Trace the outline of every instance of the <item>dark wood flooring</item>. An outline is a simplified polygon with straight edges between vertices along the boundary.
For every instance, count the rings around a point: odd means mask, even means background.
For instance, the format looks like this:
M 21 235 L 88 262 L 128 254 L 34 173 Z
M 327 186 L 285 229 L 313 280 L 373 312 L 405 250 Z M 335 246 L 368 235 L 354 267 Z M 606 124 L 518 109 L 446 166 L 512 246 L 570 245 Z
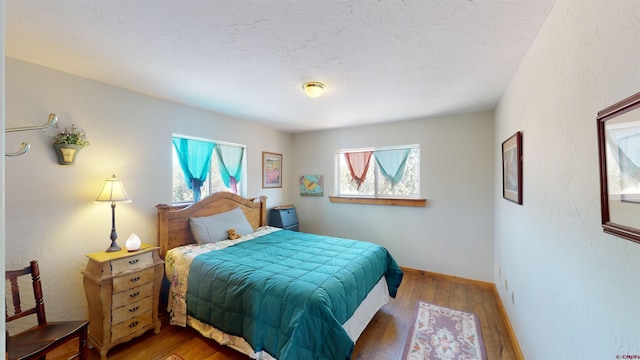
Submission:
M 410 327 L 413 323 L 413 314 L 417 300 L 473 313 L 479 317 L 485 346 L 489 360 L 505 360 L 522 359 L 522 355 L 512 339 L 512 333 L 506 321 L 493 284 L 480 282 L 410 269 L 405 269 L 405 275 L 397 296 L 377 313 L 356 343 L 353 359 L 399 360 L 405 345 Z M 246 360 L 247 357 L 227 347 L 205 338 L 192 329 L 168 325 L 167 316 L 163 316 L 162 330 L 158 336 L 151 331 L 125 344 L 118 345 L 109 351 L 108 356 L 109 360 L 161 360 L 172 353 L 176 353 L 186 360 Z M 64 349 L 46 359 L 66 359 Z M 97 350 L 90 350 L 89 360 L 100 359 Z

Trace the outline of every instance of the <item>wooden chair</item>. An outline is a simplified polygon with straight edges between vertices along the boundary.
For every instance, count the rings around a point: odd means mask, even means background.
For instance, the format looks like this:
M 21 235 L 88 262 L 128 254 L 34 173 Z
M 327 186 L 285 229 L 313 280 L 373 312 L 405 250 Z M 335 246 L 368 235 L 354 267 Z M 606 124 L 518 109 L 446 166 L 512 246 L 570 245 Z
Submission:
M 6 334 L 8 359 L 45 359 L 47 353 L 75 338 L 79 338 L 79 351 L 70 358 L 77 357 L 81 360 L 87 360 L 88 354 L 87 338 L 88 334 L 88 321 L 80 321 L 46 322 L 45 311 L 38 262 L 33 260 L 30 265 L 22 269 L 5 271 L 5 278 L 10 283 L 14 314 L 10 316 L 6 307 L 5 309 L 6 323 L 31 315 L 37 315 L 38 325 L 14 335 Z M 35 303 L 35 307 L 25 310 L 21 310 L 20 294 L 18 284 L 18 278 L 31 274 Z

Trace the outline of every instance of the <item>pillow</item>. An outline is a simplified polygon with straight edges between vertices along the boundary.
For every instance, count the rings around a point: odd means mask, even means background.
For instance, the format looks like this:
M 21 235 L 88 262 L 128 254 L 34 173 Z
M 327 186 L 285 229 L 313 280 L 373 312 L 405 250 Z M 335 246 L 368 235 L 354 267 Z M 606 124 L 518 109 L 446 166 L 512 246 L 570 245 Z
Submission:
M 231 228 L 235 228 L 237 233 L 241 235 L 245 235 L 254 232 L 244 213 L 239 206 L 234 209 L 226 212 L 204 217 L 192 218 L 189 221 L 192 234 L 195 240 L 199 244 L 203 244 L 216 242 L 228 239 L 228 234 L 227 230 Z

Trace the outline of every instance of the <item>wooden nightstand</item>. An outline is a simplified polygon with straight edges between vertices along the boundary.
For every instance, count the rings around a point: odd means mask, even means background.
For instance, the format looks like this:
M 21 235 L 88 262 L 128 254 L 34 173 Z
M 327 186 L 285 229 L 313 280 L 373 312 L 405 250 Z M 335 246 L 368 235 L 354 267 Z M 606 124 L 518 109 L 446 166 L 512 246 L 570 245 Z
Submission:
M 106 359 L 107 352 L 115 345 L 126 342 L 153 328 L 156 335 L 160 332 L 161 322 L 158 317 L 160 289 L 163 276 L 163 262 L 158 254 L 159 248 L 148 244 L 142 244 L 140 250 L 133 252 L 129 252 L 125 249 L 115 252 L 108 253 L 103 251 L 86 255 L 89 259 L 86 269 L 82 272 L 85 291 L 88 303 L 89 315 L 89 340 L 91 345 L 98 349 L 102 360 Z

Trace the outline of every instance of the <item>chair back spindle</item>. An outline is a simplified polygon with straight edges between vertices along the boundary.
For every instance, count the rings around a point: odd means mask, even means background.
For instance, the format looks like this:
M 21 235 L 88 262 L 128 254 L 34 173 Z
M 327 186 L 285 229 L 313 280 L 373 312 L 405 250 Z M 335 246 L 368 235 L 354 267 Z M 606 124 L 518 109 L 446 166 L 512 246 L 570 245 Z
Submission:
M 9 279 L 10 283 L 12 298 L 12 302 L 14 310 L 14 314 L 19 314 L 22 312 L 21 307 L 21 302 L 18 284 L 17 279 L 19 278 L 15 277 L 13 277 Z

